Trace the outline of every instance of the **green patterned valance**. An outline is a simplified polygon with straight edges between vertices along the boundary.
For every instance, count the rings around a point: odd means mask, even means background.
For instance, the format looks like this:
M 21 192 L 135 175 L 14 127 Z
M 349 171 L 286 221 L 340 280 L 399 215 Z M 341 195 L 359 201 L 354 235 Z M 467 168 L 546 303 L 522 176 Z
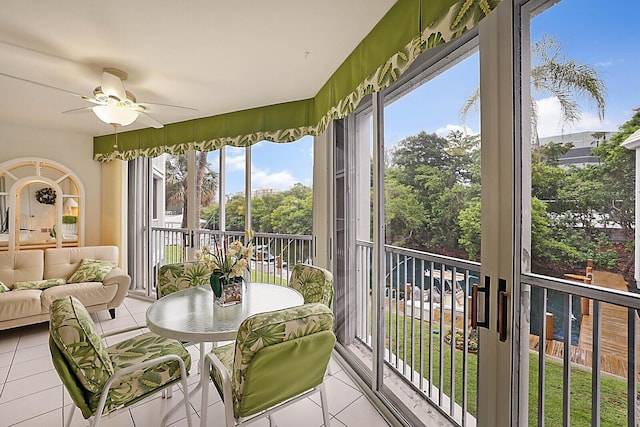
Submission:
M 94 159 L 105 163 L 113 159 L 130 160 L 137 157 L 153 157 L 162 153 L 181 154 L 191 150 L 211 151 L 226 145 L 245 147 L 263 140 L 275 142 L 292 142 L 306 135 L 316 136 L 323 133 L 331 120 L 345 117 L 354 110 L 365 95 L 385 89 L 401 76 L 422 52 L 451 40 L 472 28 L 498 5 L 501 0 L 399 0 L 353 51 L 318 92 L 314 98 L 245 110 L 166 125 L 160 129 L 151 128 L 118 134 L 117 145 L 114 134 L 94 138 Z

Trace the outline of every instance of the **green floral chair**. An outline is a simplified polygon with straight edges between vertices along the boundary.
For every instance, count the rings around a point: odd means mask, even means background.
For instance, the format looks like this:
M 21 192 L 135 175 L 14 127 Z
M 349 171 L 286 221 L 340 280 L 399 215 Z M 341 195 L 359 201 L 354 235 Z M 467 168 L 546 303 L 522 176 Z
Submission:
M 76 407 L 80 409 L 84 418 L 90 420 L 91 427 L 97 427 L 103 416 L 110 415 L 168 387 L 180 382 L 182 386 L 188 425 L 191 426 L 190 408 L 187 384 L 187 373 L 190 368 L 191 360 L 189 353 L 179 341 L 161 337 L 149 332 L 131 338 L 109 347 L 104 345 L 88 312 L 79 300 L 72 296 L 55 299 L 51 305 L 51 316 L 49 345 L 54 366 L 73 401 L 70 413 L 65 426 L 70 426 Z M 139 328 L 130 329 L 109 334 L 102 337 L 109 336 Z M 163 426 L 168 413 L 162 421 Z
M 325 427 L 329 427 L 329 416 L 323 379 L 336 340 L 333 330 L 334 313 L 324 304 L 314 303 L 287 309 L 258 314 L 248 318 L 240 325 L 235 343 L 212 349 L 211 353 L 207 354 L 205 368 L 224 402 L 226 427 L 241 425 L 260 417 L 266 416 L 315 392 L 319 391 Z M 202 408 L 208 407 L 208 387 L 203 387 Z M 207 411 L 202 411 L 201 425 L 206 425 Z
M 288 286 L 297 290 L 303 295 L 305 304 L 319 302 L 324 304 L 331 308 L 334 294 L 333 281 L 332 273 L 323 268 L 307 264 L 300 263 L 294 266 L 288 285 Z
M 185 262 L 181 263 L 167 264 L 160 267 L 158 272 L 157 289 L 157 295 L 158 299 L 180 290 L 202 285 L 209 285 L 210 272 L 204 264 L 197 262 Z
M 160 267 L 158 273 L 157 287 L 156 287 L 158 299 L 178 291 L 193 287 L 204 285 L 209 285 L 210 272 L 206 266 L 202 263 L 196 261 L 194 262 L 188 262 L 167 264 Z M 198 368 L 199 373 L 203 366 L 206 350 L 204 342 L 199 344 L 200 358 Z M 172 390 L 168 388 L 167 395 L 170 398 Z

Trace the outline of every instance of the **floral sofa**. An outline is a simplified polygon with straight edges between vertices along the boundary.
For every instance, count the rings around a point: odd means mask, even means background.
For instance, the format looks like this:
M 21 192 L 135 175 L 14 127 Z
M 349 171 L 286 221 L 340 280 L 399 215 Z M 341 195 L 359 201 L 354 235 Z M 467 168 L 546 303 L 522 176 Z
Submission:
M 91 312 L 109 310 L 111 317 L 115 319 L 115 310 L 123 301 L 127 293 L 131 280 L 130 276 L 117 266 L 119 256 L 117 246 L 90 246 L 69 248 L 53 248 L 42 250 L 29 250 L 0 253 L 0 330 L 47 321 L 50 319 L 50 305 L 55 299 L 67 296 L 75 296 Z

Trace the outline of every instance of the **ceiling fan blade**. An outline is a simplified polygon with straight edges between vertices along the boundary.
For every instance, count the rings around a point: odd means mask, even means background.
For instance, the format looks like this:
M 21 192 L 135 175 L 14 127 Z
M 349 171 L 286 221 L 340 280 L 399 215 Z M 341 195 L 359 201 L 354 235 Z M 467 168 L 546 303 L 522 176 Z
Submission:
M 55 90 L 69 94 L 87 100 L 87 101 L 97 103 L 97 101 L 92 98 L 84 96 L 74 92 L 46 84 L 30 80 L 20 77 L 0 72 L 0 76 L 2 76 L 13 79 L 37 85 Z
M 97 99 L 92 97 L 82 96 L 82 99 L 88 102 L 98 105 L 104 105 L 104 103 Z M 86 107 L 89 108 L 93 108 L 91 107 Z
M 143 112 L 139 111 L 137 120 L 142 123 L 149 126 L 156 128 L 163 128 L 163 124 L 159 122 L 147 114 Z
M 141 102 L 137 104 L 142 106 L 151 111 L 157 111 L 161 109 L 178 109 L 185 110 L 185 112 L 190 112 L 197 113 L 199 110 L 195 108 L 181 106 L 175 105 L 158 103 L 148 102 Z
M 92 112 L 93 108 L 94 107 L 82 107 L 84 108 L 80 108 L 64 111 L 63 110 L 62 114 L 74 114 L 79 113 Z
M 123 84 L 121 77 L 114 74 L 105 69 L 102 75 L 101 85 L 102 91 L 105 95 L 109 96 L 113 96 L 118 98 L 118 100 L 123 101 L 127 99 L 126 91 Z

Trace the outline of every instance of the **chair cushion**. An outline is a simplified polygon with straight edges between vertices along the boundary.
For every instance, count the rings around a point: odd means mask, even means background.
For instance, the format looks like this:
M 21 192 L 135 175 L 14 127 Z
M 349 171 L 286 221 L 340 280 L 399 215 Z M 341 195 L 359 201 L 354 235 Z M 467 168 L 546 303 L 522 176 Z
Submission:
M 158 298 L 161 298 L 177 291 L 189 288 L 193 286 L 209 285 L 209 278 L 211 273 L 205 265 L 199 262 L 187 262 L 183 263 L 168 264 L 163 266 L 159 269 L 157 286 Z
M 103 260 L 83 259 L 76 271 L 68 278 L 68 283 L 93 282 L 102 282 L 108 274 L 116 265 L 114 261 Z
M 228 372 L 232 372 L 233 368 L 234 357 L 235 343 L 231 343 L 220 347 L 216 347 L 211 349 L 211 351 L 222 363 L 224 365 Z M 222 379 L 218 370 L 214 368 L 210 373 L 211 380 L 218 390 L 221 397 L 223 397 Z
M 243 397 L 246 377 L 251 363 L 254 357 L 261 349 L 322 331 L 332 331 L 334 317 L 332 312 L 324 303 L 314 303 L 282 310 L 258 314 L 247 318 L 240 326 L 236 339 L 234 360 L 232 374 L 232 388 L 234 400 L 234 414 L 242 413 L 240 405 Z
M 57 299 L 51 304 L 50 335 L 66 359 L 72 370 L 86 389 L 94 393 L 99 393 L 114 371 L 109 355 L 96 330 L 95 325 L 85 307 L 73 295 Z
M 289 286 L 298 291 L 303 295 L 305 304 L 320 302 L 331 308 L 334 292 L 332 283 L 333 281 L 333 275 L 327 270 L 319 267 L 306 264 L 297 264 L 292 271 L 291 278 L 289 282 Z
M 301 394 L 315 387 L 323 382 L 329 360 L 336 341 L 335 336 L 332 331 L 324 330 L 319 332 L 293 339 L 277 344 L 264 347 L 256 354 L 247 370 L 242 399 L 235 413 L 238 417 L 248 417 Z
M 180 367 L 178 361 L 168 361 L 134 372 L 115 381 L 108 393 L 104 412 L 109 412 L 121 406 L 127 406 L 140 400 L 164 385 L 179 379 L 181 375 Z M 154 359 L 169 354 L 176 354 L 184 360 L 187 373 L 191 365 L 191 358 L 189 353 L 179 341 L 162 337 L 150 332 L 120 342 L 106 349 L 112 361 L 115 372 L 127 367 Z M 89 405 L 93 411 L 97 408 L 101 393 L 94 393 L 89 398 Z

